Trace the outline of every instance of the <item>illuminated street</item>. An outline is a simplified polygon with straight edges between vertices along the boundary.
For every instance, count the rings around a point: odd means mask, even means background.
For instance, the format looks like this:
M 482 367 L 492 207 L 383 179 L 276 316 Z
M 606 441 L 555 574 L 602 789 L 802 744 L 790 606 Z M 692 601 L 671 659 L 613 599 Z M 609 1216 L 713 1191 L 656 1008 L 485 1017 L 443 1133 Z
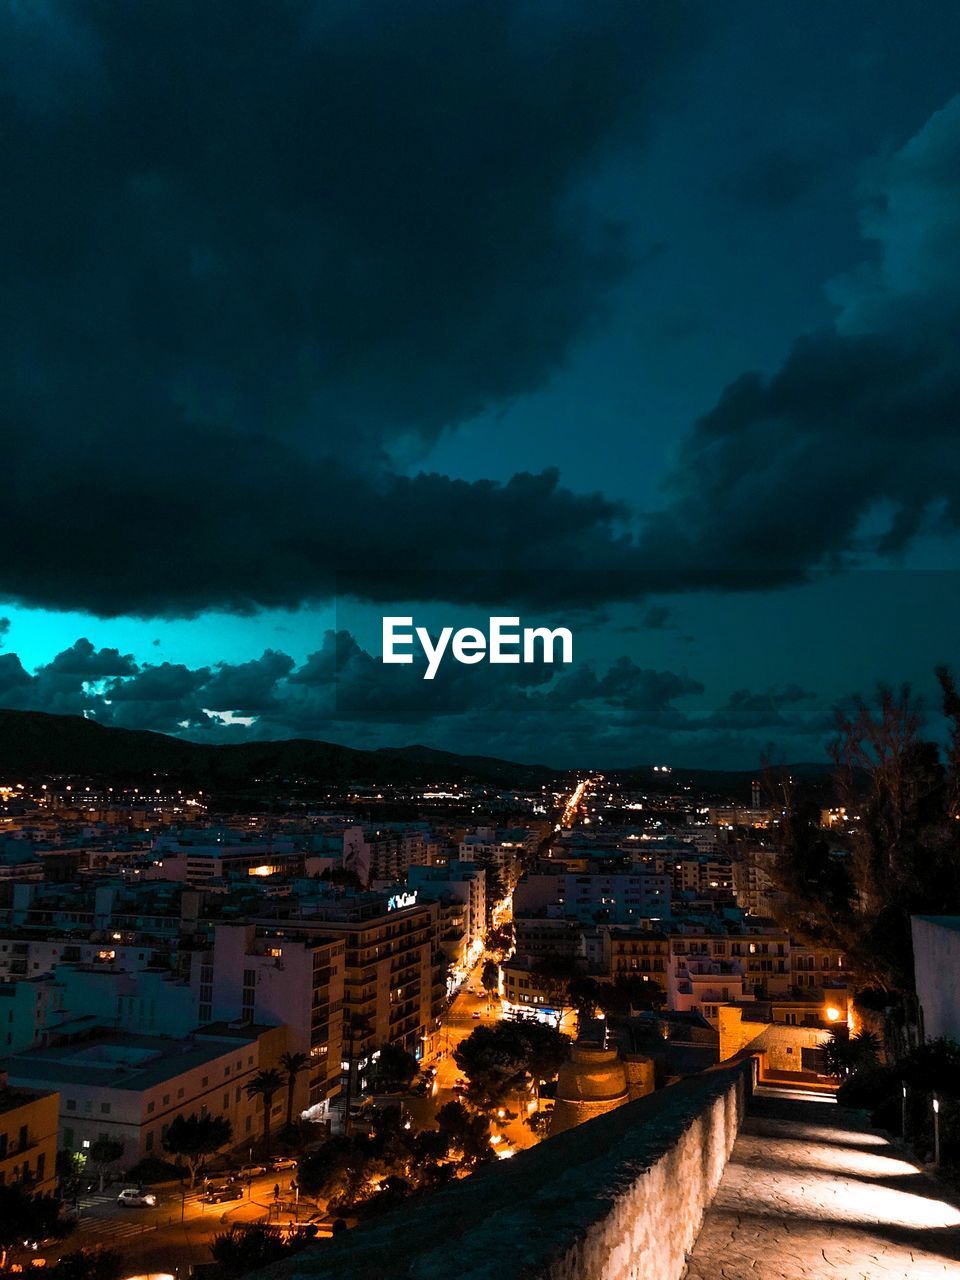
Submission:
M 589 784 L 589 780 L 580 780 L 566 802 L 561 819 L 561 826 L 567 828 L 572 827 L 577 817 L 579 808 Z
M 161 1272 L 187 1274 L 191 1265 L 210 1262 L 209 1247 L 215 1236 L 233 1223 L 264 1220 L 272 1213 L 271 1221 L 294 1222 L 295 1207 L 287 1196 L 281 1198 L 282 1209 L 277 1217 L 272 1190 L 277 1183 L 286 1192 L 292 1173 L 269 1173 L 253 1180 L 241 1200 L 210 1204 L 201 1202 L 201 1187 L 182 1196 L 179 1188 L 155 1188 L 158 1201 L 156 1208 L 120 1208 L 116 1197 L 122 1181 L 102 1193 L 81 1197 L 79 1227 L 68 1239 L 45 1254 L 49 1266 L 62 1254 L 78 1249 L 101 1246 L 121 1249 L 130 1272 Z M 312 1202 L 302 1202 L 298 1212 L 302 1221 L 318 1210 Z
M 439 1108 L 459 1097 L 453 1088 L 462 1075 L 453 1058 L 456 1047 L 479 1025 L 496 1023 L 501 1017 L 500 1001 L 495 997 L 490 1002 L 485 995 L 478 996 L 472 993 L 480 990 L 480 976 L 484 961 L 482 957 L 453 1001 L 445 1018 L 440 1040 L 441 1050 L 435 1064 L 437 1068 L 437 1093 L 430 1099 L 412 1099 L 406 1104 L 420 1127 L 427 1127 L 433 1124 L 433 1117 Z M 519 1117 L 502 1125 L 492 1125 L 493 1133 L 502 1135 L 504 1146 L 515 1150 L 533 1145 L 540 1139 Z M 512 1101 L 510 1109 L 516 1111 L 516 1104 Z
M 779 1096 L 759 1089 L 690 1258 L 686 1280 L 905 1280 L 926 1280 L 960 1276 L 960 1210 L 942 1185 L 919 1170 L 881 1135 L 859 1128 L 853 1114 L 826 1101 Z

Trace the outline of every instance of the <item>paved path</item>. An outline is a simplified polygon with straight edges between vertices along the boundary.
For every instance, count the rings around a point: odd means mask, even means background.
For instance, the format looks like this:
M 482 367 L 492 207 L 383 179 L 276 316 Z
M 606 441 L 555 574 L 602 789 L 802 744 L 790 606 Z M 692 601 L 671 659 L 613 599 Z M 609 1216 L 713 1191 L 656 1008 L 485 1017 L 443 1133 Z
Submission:
M 830 1102 L 810 1099 L 810 1095 L 780 1095 L 761 1088 L 756 1096 L 689 1262 L 688 1280 L 942 1280 L 960 1280 L 960 1210 L 940 1184 L 923 1174 L 880 1135 L 858 1128 L 855 1118 Z

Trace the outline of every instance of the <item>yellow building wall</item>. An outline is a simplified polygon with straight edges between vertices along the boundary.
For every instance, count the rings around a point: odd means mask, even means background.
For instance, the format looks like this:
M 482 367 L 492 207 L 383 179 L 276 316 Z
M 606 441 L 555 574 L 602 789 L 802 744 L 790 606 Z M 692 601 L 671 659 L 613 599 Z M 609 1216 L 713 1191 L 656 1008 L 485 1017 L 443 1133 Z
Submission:
M 58 1142 L 60 1095 L 55 1092 L 30 1094 L 28 1090 L 3 1088 L 0 1092 L 0 1150 L 7 1152 L 0 1160 L 0 1182 L 8 1185 L 17 1182 L 27 1182 L 31 1190 L 44 1193 L 53 1191 L 56 1183 L 56 1157 Z M 22 1142 L 22 1130 L 26 1127 L 26 1142 Z

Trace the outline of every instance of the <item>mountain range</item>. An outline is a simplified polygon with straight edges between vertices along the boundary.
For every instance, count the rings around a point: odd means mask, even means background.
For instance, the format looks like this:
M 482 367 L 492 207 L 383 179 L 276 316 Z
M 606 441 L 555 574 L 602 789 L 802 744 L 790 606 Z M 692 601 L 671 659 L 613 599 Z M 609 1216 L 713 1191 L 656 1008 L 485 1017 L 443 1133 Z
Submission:
M 14 782 L 43 775 L 69 775 L 135 784 L 160 776 L 176 785 L 235 791 L 277 782 L 384 784 L 473 782 L 503 788 L 530 788 L 568 778 L 575 772 L 538 764 L 519 763 L 492 757 L 456 754 L 419 745 L 362 750 L 311 738 L 224 744 L 203 744 L 155 732 L 104 726 L 86 717 L 0 709 L 0 782 Z M 696 796 L 710 795 L 748 801 L 754 772 L 674 768 L 670 773 L 654 771 L 650 765 L 606 771 L 625 786 L 662 794 L 690 788 Z M 831 771 L 826 764 L 800 764 L 788 766 L 792 775 L 822 784 Z

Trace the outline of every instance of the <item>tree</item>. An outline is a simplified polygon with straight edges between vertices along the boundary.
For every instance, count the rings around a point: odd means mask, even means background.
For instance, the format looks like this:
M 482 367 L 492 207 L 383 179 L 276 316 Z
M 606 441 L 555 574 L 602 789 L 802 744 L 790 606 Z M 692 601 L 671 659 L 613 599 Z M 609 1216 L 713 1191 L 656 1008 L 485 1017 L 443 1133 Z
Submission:
M 269 1156 L 271 1135 L 271 1111 L 273 1099 L 283 1086 L 283 1078 L 277 1068 L 268 1068 L 258 1072 L 245 1086 L 248 1098 L 260 1098 L 263 1106 L 263 1141 L 265 1154 Z
M 960 1045 L 944 1038 L 924 1042 L 915 1047 L 897 1066 L 901 1078 L 909 1087 L 923 1092 L 960 1098 Z
M 211 1254 L 227 1277 L 238 1277 L 271 1265 L 300 1251 L 310 1243 L 314 1237 L 311 1231 L 304 1229 L 286 1235 L 276 1228 L 260 1223 L 232 1225 L 226 1232 L 218 1234 L 211 1245 Z
M 319 1148 L 304 1155 L 299 1162 L 298 1178 L 301 1191 L 306 1194 L 325 1198 L 331 1203 L 347 1205 L 354 1202 L 367 1181 L 376 1153 L 363 1135 L 344 1135 L 332 1137 Z
M 355 1065 L 356 1047 L 358 1040 L 362 1043 L 363 1039 L 371 1035 L 372 1030 L 369 1016 L 354 1010 L 345 1010 L 343 1026 L 346 1051 L 347 1068 L 344 1095 L 344 1132 L 349 1134 L 351 1126 L 351 1105 L 355 1080 Z
M 502 1021 L 492 1026 L 479 1026 L 459 1044 L 454 1052 L 454 1060 L 470 1081 L 468 1095 L 479 1107 L 495 1107 L 501 1104 L 509 1094 L 523 1089 L 531 1078 L 536 1081 L 553 1078 L 564 1058 L 569 1041 L 555 1027 L 537 1022 Z
M 407 1089 L 419 1071 L 419 1064 L 415 1056 L 398 1046 L 386 1043 L 380 1049 L 374 1068 L 374 1075 L 379 1086 L 387 1090 L 395 1088 Z
M 493 959 L 488 959 L 484 964 L 481 973 L 481 984 L 489 1000 L 492 994 L 499 991 L 499 984 L 500 972 L 498 964 Z
M 827 836 L 819 826 L 819 798 L 782 779 L 783 817 L 778 829 L 780 842 L 775 873 L 779 897 L 778 917 L 798 940 L 839 950 L 856 985 L 887 996 L 885 1035 L 889 1047 L 898 1057 L 915 1041 L 917 1020 L 910 915 L 960 911 L 960 824 L 956 819 L 960 782 L 960 701 L 949 673 L 940 670 L 944 714 L 953 731 L 945 767 L 937 744 L 921 739 L 922 712 L 909 687 L 879 689 L 873 704 L 857 699 L 837 716 L 837 737 L 832 749 L 837 797 L 851 819 L 847 830 Z
M 100 1191 L 103 1191 L 106 1167 L 121 1159 L 124 1149 L 123 1142 L 101 1135 L 92 1145 L 89 1152 L 89 1158 L 98 1169 Z
M 26 1239 L 53 1235 L 63 1239 L 72 1229 L 72 1224 L 60 1217 L 61 1203 L 58 1198 L 50 1195 L 32 1196 L 21 1183 L 0 1184 L 0 1270 L 6 1270 L 7 1253 L 10 1248 Z
M 879 1060 L 880 1045 L 876 1036 L 868 1031 L 862 1031 L 852 1036 L 845 1026 L 833 1029 L 830 1040 L 823 1046 L 829 1074 L 841 1079 L 876 1066 Z
M 119 1280 L 125 1270 L 125 1262 L 123 1254 L 118 1250 L 100 1247 L 98 1248 L 81 1248 L 61 1256 L 56 1264 L 44 1273 L 54 1280 Z
M 568 997 L 577 1014 L 578 1033 L 582 1032 L 583 1028 L 595 1015 L 601 1004 L 602 995 L 601 984 L 594 978 L 586 976 L 574 977 L 568 984 Z
M 581 962 L 574 957 L 556 954 L 542 957 L 533 965 L 533 972 L 546 992 L 549 1003 L 557 1009 L 557 1026 L 561 1026 L 566 1009 L 572 1005 L 569 992 L 570 983 L 582 975 L 583 969 Z
M 32 1206 L 37 1235 L 41 1238 L 50 1237 L 65 1239 L 76 1229 L 77 1224 L 75 1218 L 62 1216 L 63 1202 L 59 1196 L 51 1193 L 41 1193 L 32 1196 Z
M 190 1113 L 189 1117 L 179 1113 L 171 1122 L 163 1141 L 164 1148 L 173 1155 L 182 1158 L 186 1163 L 190 1173 L 190 1186 L 195 1186 L 197 1173 L 206 1157 L 218 1151 L 230 1141 L 232 1134 L 232 1127 L 229 1120 L 220 1115 Z
M 450 1145 L 460 1150 L 466 1163 L 472 1164 L 485 1162 L 491 1158 L 490 1127 L 488 1117 L 468 1111 L 459 1101 L 451 1101 L 438 1110 L 436 1117 L 440 1132 Z
M 485 937 L 484 944 L 487 951 L 502 960 L 513 952 L 515 944 L 515 930 L 512 922 L 507 922 L 495 928 L 489 930 Z
M 632 1011 L 658 1009 L 665 1003 L 665 993 L 657 982 L 651 979 L 645 979 L 641 974 L 619 974 L 612 983 L 600 983 L 597 1003 L 606 1016 L 628 1016 Z
M 525 1063 L 527 1072 L 536 1082 L 542 1079 L 549 1080 L 553 1078 L 566 1058 L 570 1042 L 558 1029 L 548 1024 L 537 1022 L 514 1022 L 507 1025 L 518 1035 L 525 1048 Z
M 287 1099 L 286 1122 L 287 1129 L 292 1128 L 295 1085 L 298 1077 L 309 1065 L 310 1059 L 308 1054 L 301 1052 L 292 1053 L 288 1052 L 280 1056 L 280 1064 L 286 1074 Z

